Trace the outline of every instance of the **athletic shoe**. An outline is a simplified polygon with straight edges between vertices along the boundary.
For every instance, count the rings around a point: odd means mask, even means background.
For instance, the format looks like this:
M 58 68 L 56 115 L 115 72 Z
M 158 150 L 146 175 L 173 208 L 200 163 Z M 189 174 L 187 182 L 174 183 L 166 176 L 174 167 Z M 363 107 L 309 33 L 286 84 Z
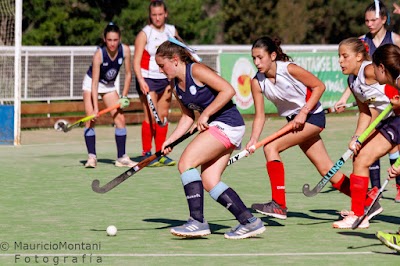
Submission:
M 149 167 L 159 167 L 164 165 L 161 165 L 157 158 L 156 158 L 147 165 Z M 152 155 L 151 152 L 143 152 L 142 157 L 141 155 L 140 161 L 144 160 L 151 156 Z
M 85 164 L 85 168 L 96 168 L 97 164 L 97 160 L 95 155 L 90 154 L 86 163 Z
M 172 166 L 176 165 L 176 161 L 175 161 L 172 159 L 166 156 L 162 156 L 158 161 L 159 161 L 159 163 L 165 166 Z
M 202 223 L 190 217 L 187 222 L 181 226 L 179 226 L 171 228 L 170 232 L 174 235 L 181 237 L 188 238 L 193 238 L 205 236 L 211 234 L 208 223 L 205 221 Z
M 353 214 L 355 213 L 351 211 L 341 211 L 341 216 L 345 218 L 344 219 L 333 223 L 333 228 L 340 229 L 352 229 L 352 226 L 356 221 L 359 217 Z M 363 222 L 356 228 L 365 229 L 369 227 L 369 221 L 368 219 L 364 219 Z
M 378 201 L 376 201 L 374 205 L 372 207 L 370 211 L 370 213 L 367 217 L 368 221 L 372 219 L 375 216 L 383 212 L 383 208 L 382 207 Z M 367 207 L 364 207 L 364 212 L 366 212 L 368 210 L 369 206 L 365 206 Z
M 399 232 L 394 234 L 392 233 L 387 233 L 380 231 L 379 230 L 376 234 L 377 238 L 384 244 L 388 247 L 395 250 L 400 253 L 400 234 Z
M 280 219 L 287 219 L 287 208 L 283 208 L 279 205 L 273 200 L 271 202 L 267 203 L 258 203 L 252 204 L 251 208 L 262 214 Z
M 230 231 L 224 234 L 224 237 L 228 239 L 243 239 L 256 236 L 264 232 L 266 229 L 262 221 L 258 218 L 254 221 L 255 222 L 245 224 L 245 225 L 240 224 L 235 227 Z
M 396 184 L 397 192 L 397 196 L 396 194 L 395 201 L 396 203 L 400 203 L 400 185 L 398 184 Z
M 125 154 L 125 155 L 122 156 L 124 157 L 118 158 L 115 162 L 115 166 L 120 167 L 133 167 L 138 164 L 137 162 L 133 161 Z

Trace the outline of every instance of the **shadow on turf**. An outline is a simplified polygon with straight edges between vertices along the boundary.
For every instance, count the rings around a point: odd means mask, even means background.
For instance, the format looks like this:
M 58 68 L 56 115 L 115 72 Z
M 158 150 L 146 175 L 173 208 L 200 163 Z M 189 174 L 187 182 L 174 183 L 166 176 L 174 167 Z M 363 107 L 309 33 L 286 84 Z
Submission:
M 115 160 L 107 159 L 97 159 L 97 162 L 103 164 L 110 164 L 114 165 L 115 164 Z M 86 160 L 80 160 L 79 162 L 84 166 L 86 162 Z
M 164 226 L 153 228 L 156 229 L 165 229 L 177 226 L 179 226 L 185 223 L 187 221 L 170 219 L 158 218 L 155 218 L 151 219 L 145 219 L 142 221 L 153 223 L 161 223 L 166 225 Z M 210 228 L 210 229 L 213 233 L 214 234 L 225 234 L 223 233 L 219 232 L 215 232 L 223 229 L 225 229 L 230 228 L 230 227 L 214 223 L 215 222 L 208 221 Z

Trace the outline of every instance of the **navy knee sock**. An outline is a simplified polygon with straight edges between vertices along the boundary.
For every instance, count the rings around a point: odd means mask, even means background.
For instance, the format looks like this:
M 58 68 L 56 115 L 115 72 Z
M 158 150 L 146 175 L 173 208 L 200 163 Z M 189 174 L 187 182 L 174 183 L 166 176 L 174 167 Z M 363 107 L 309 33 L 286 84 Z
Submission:
M 400 176 L 397 176 L 396 179 L 396 184 L 399 185 L 400 185 Z M 395 159 L 391 159 L 390 157 L 390 165 L 393 165 L 395 162 L 397 158 Z
M 115 138 L 117 149 L 117 158 L 119 158 L 124 157 L 122 156 L 126 154 L 125 147 L 126 149 L 126 144 L 127 132 L 126 128 L 115 128 Z
M 200 175 L 196 169 L 193 168 L 186 171 L 181 174 L 181 178 L 184 189 L 185 194 L 188 204 L 190 215 L 192 218 L 200 222 L 204 222 L 204 190 L 202 182 Z
M 380 161 L 379 159 L 373 163 L 369 168 L 370 175 L 371 187 L 373 187 L 375 186 L 379 188 L 381 187 L 380 174 Z
M 96 155 L 96 137 L 94 128 L 85 128 L 84 132 L 84 136 L 87 149 L 89 155 L 90 154 Z
M 231 212 L 239 222 L 239 223 L 243 225 L 247 223 L 252 222 L 256 219 L 250 212 L 235 191 L 222 182 L 219 182 L 210 192 L 211 197 Z
M 204 206 L 204 191 L 202 181 L 194 181 L 184 186 L 184 189 L 186 197 L 188 204 L 190 215 L 192 218 L 200 222 L 204 222 L 204 212 L 203 214 Z

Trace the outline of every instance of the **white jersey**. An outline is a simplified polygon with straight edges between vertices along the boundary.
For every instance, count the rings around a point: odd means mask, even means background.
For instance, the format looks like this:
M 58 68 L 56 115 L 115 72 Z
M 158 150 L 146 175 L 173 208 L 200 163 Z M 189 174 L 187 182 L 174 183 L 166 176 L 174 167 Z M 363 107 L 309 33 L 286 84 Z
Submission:
M 277 67 L 275 84 L 270 81 L 263 73 L 258 72 L 256 76 L 262 91 L 266 98 L 272 102 L 277 108 L 279 116 L 290 116 L 299 113 L 301 109 L 306 103 L 311 94 L 311 90 L 308 88 L 301 82 L 291 76 L 287 69 L 289 64 L 295 64 L 292 62 L 288 62 L 276 61 Z M 311 110 L 310 114 L 322 112 L 323 110 L 319 101 L 313 110 Z
M 159 31 L 153 27 L 149 25 L 145 26 L 142 30 L 146 35 L 147 39 L 147 42 L 144 49 L 141 61 L 141 71 L 144 78 L 160 79 L 164 79 L 167 77 L 162 73 L 160 73 L 159 68 L 155 60 L 155 55 L 158 47 L 170 37 L 174 37 L 176 35 L 176 31 L 175 26 L 166 23 L 163 31 Z
M 370 61 L 363 61 L 359 70 L 358 74 L 353 78 L 349 78 L 349 86 L 354 95 L 357 99 L 363 103 L 368 103 L 370 107 L 379 110 L 379 112 L 383 111 L 390 102 L 389 98 L 385 95 L 385 85 L 380 85 L 378 82 L 370 85 L 366 84 L 365 75 L 365 67 L 373 63 Z

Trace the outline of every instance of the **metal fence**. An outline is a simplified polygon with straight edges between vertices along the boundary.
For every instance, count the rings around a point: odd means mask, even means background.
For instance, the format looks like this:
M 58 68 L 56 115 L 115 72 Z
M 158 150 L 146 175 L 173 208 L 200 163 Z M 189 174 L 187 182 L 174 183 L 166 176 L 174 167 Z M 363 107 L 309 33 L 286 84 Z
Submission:
M 82 98 L 82 80 L 92 60 L 92 57 L 96 49 L 96 46 L 74 47 L 42 47 L 22 46 L 22 76 L 21 101 L 42 101 L 65 100 L 74 100 Z M 237 53 L 250 53 L 251 47 L 247 45 L 204 45 L 202 46 L 193 46 L 202 58 L 205 64 L 218 71 L 223 67 L 219 65 L 219 55 L 224 52 Z M 0 47 L 0 67 L 2 78 L 0 82 L 0 101 L 13 101 L 14 88 L 10 88 L 11 82 L 3 82 L 8 78 L 13 77 L 13 62 L 14 51 L 13 47 Z M 337 49 L 337 45 L 290 45 L 281 47 L 287 52 L 294 51 L 305 51 L 309 52 L 326 51 L 331 51 Z M 133 77 L 129 94 L 130 97 L 136 97 L 137 95 L 135 80 Z M 124 83 L 124 70 L 122 67 L 117 85 Z M 133 56 L 134 47 L 131 47 L 132 55 Z

